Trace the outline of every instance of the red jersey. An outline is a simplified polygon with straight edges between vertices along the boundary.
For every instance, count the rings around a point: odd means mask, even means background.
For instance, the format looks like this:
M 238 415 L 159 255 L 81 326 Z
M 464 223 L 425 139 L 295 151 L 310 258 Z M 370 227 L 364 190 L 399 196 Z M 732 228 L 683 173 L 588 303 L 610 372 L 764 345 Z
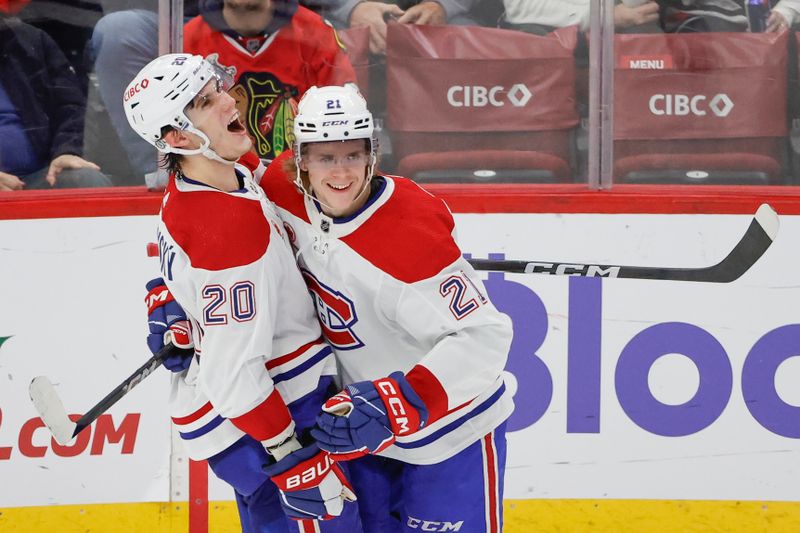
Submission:
M 210 62 L 226 69 L 234 76 L 235 84 L 229 93 L 235 98 L 240 115 L 245 122 L 253 140 L 256 153 L 262 158 L 273 159 L 286 150 L 291 148 L 294 141 L 293 122 L 299 99 L 311 86 L 338 85 L 356 81 L 355 72 L 334 29 L 318 15 L 299 5 L 296 12 L 286 24 L 266 38 L 236 39 L 212 28 L 202 16 L 195 17 L 184 26 L 184 52 L 205 56 Z

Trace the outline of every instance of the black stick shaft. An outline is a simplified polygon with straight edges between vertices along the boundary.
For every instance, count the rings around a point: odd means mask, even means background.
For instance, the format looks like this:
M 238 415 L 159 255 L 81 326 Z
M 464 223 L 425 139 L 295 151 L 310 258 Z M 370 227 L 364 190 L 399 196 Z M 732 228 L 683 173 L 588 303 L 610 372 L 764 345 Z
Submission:
M 696 268 L 649 267 L 537 261 L 479 259 L 471 258 L 467 261 L 477 270 L 499 271 L 513 273 L 599 277 L 725 283 L 736 280 L 743 274 L 760 258 L 773 242 L 773 237 L 766 232 L 758 220 L 754 219 L 741 239 L 724 259 L 714 265 Z
M 156 370 L 164 361 L 168 356 L 181 354 L 190 355 L 193 353 L 193 349 L 180 349 L 175 347 L 172 343 L 168 343 L 140 367 L 101 400 L 93 407 L 76 421 L 76 427 L 73 433 L 73 437 L 77 435 L 111 407 L 144 379 Z

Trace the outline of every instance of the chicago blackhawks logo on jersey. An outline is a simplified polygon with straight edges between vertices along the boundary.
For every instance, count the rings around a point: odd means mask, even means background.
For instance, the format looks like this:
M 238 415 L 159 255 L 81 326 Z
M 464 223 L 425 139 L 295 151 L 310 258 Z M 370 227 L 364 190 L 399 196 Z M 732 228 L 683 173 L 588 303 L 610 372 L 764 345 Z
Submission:
M 297 97 L 299 93 L 295 87 L 285 85 L 271 73 L 243 72 L 230 92 L 236 103 L 240 116 L 246 117 L 246 126 L 253 140 L 256 151 L 261 158 L 273 159 L 292 146 L 294 141 L 293 124 L 297 109 Z
M 305 281 L 314 301 L 323 332 L 327 340 L 334 348 L 342 350 L 349 350 L 363 347 L 364 343 L 357 337 L 353 329 L 358 320 L 353 301 L 340 293 L 323 284 L 305 269 L 301 269 Z

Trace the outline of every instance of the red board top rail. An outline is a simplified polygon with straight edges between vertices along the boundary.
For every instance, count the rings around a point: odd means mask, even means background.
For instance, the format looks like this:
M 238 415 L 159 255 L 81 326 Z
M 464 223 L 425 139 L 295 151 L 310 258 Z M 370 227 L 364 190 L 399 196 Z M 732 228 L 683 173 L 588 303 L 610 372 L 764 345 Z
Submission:
M 698 214 L 752 214 L 761 203 L 770 203 L 779 214 L 788 215 L 800 214 L 800 187 L 784 186 L 756 186 L 616 185 L 610 190 L 592 190 L 581 184 L 542 184 L 528 185 L 480 184 L 458 185 L 429 184 L 424 187 L 434 194 L 443 198 L 454 213 L 565 213 Z M 119 216 L 141 216 L 158 214 L 163 193 L 147 191 L 144 187 L 118 187 L 105 189 L 81 189 L 58 191 L 17 191 L 0 193 L 0 220 Z

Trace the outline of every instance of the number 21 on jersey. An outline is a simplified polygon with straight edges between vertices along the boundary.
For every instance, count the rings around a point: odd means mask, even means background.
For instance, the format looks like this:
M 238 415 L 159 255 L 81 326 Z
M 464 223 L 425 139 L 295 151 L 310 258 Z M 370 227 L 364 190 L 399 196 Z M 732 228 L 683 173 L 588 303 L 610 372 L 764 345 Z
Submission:
M 439 291 L 440 295 L 444 298 L 449 298 L 449 308 L 454 317 L 458 320 L 460 320 L 471 313 L 487 301 L 485 297 L 481 292 L 463 271 L 458 274 L 452 275 L 440 284 Z M 478 298 L 470 297 L 468 293 L 471 288 Z

